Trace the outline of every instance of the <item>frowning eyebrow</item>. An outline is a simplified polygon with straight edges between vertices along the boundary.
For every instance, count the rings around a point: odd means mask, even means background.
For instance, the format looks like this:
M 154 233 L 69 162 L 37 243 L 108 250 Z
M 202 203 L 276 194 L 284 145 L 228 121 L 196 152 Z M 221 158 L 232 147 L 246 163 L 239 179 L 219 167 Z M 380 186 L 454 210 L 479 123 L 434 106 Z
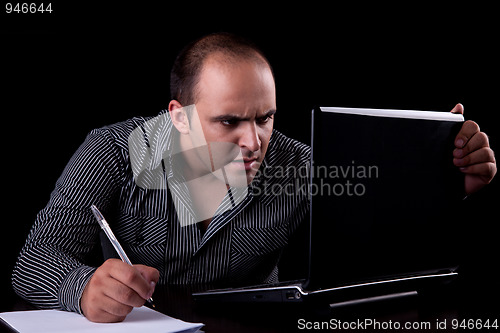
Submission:
M 222 115 L 216 116 L 211 118 L 211 120 L 215 122 L 222 121 L 247 121 L 251 119 L 250 117 L 242 117 L 238 115 L 230 114 L 224 114 L 226 115 Z M 256 117 L 259 119 L 273 116 L 276 112 L 276 109 L 272 109 L 265 112 L 262 116 Z
M 260 117 L 257 118 L 264 118 L 273 116 L 276 112 L 278 110 L 274 109 L 270 109 L 272 110 L 268 110 L 265 114 Z

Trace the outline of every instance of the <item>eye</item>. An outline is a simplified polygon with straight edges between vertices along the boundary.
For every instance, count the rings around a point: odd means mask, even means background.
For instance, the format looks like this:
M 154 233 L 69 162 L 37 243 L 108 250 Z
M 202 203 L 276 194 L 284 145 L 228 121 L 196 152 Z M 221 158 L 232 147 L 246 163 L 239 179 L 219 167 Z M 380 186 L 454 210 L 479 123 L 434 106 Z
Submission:
M 257 123 L 262 124 L 264 124 L 268 122 L 269 120 L 273 118 L 273 115 L 266 115 L 266 116 L 259 118 L 257 118 Z
M 234 119 L 223 119 L 225 120 L 221 120 L 220 123 L 225 126 L 232 126 L 237 124 L 238 120 Z

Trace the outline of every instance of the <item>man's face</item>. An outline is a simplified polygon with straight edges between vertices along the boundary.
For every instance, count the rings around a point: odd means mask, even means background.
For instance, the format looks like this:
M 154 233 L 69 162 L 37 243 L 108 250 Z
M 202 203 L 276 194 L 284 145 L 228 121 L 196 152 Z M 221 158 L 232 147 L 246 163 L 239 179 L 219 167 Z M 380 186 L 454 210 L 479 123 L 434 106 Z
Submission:
M 245 173 L 247 184 L 252 181 L 265 156 L 272 131 L 276 106 L 275 86 L 273 77 L 269 67 L 251 60 L 242 60 L 232 63 L 224 63 L 217 60 L 217 56 L 211 56 L 205 61 L 197 86 L 198 93 L 196 103 L 196 109 L 205 139 L 211 150 L 212 155 L 223 155 L 226 160 L 224 170 L 229 178 L 233 175 Z

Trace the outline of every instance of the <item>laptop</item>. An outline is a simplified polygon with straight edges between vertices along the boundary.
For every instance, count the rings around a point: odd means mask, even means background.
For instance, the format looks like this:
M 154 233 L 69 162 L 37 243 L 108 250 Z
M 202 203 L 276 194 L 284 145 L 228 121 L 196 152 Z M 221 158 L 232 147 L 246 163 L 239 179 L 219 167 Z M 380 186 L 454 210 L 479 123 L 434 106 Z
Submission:
M 463 122 L 463 116 L 444 112 L 347 108 L 317 107 L 312 112 L 310 182 L 310 215 L 308 233 L 308 261 L 296 265 L 307 265 L 304 279 L 263 285 L 211 290 L 193 293 L 194 299 L 200 302 L 285 302 L 293 303 L 313 301 L 336 303 L 351 300 L 413 291 L 447 283 L 457 278 L 460 255 L 457 245 L 461 236 L 457 213 L 463 197 L 463 176 L 452 164 L 453 141 Z

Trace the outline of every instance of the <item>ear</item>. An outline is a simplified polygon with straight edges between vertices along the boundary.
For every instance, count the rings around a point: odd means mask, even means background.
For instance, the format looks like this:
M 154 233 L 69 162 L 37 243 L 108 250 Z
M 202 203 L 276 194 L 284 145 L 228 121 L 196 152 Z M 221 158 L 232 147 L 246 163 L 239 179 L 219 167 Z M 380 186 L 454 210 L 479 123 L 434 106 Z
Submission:
M 181 134 L 189 134 L 189 121 L 186 113 L 181 103 L 176 100 L 171 100 L 168 107 L 173 124 L 176 128 Z

